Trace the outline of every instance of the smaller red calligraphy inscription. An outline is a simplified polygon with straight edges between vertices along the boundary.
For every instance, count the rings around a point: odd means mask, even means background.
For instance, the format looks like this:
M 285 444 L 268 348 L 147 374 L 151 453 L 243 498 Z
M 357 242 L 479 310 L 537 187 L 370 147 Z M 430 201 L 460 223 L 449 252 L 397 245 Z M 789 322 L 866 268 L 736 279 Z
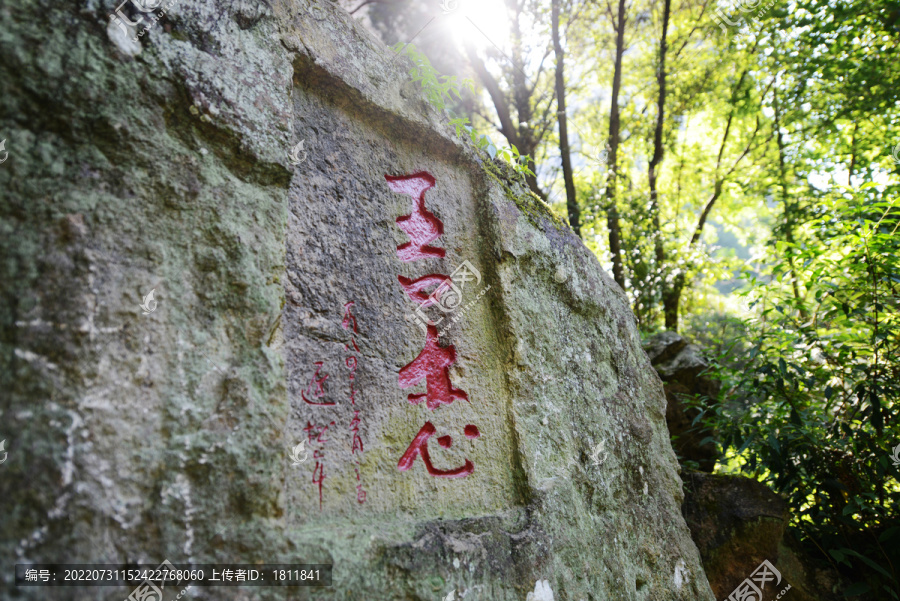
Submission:
M 358 435 L 360 422 L 359 415 L 359 410 L 354 411 L 354 416 L 351 422 L 351 432 L 353 432 L 351 454 L 355 454 L 358 452 L 364 452 L 364 448 L 362 440 Z
M 426 393 L 408 395 L 409 403 L 418 404 L 425 398 L 428 409 L 433 410 L 442 404 L 450 404 L 455 400 L 468 400 L 468 395 L 465 391 L 453 388 L 450 381 L 449 368 L 456 360 L 456 351 L 453 345 L 442 347 L 437 344 L 437 330 L 434 326 L 429 325 L 427 329 L 425 346 L 416 359 L 404 367 L 399 372 L 399 384 L 401 388 L 408 388 L 426 380 Z
M 396 223 L 409 237 L 411 241 L 397 247 L 398 257 L 403 261 L 411 261 L 427 258 L 440 258 L 445 256 L 445 249 L 428 245 L 443 234 L 443 223 L 425 207 L 425 192 L 435 185 L 435 178 L 427 172 L 422 171 L 411 175 L 403 176 L 394 176 L 384 175 L 389 187 L 392 191 L 408 195 L 413 198 L 413 208 L 411 214 L 397 218 Z
M 320 426 L 315 425 L 308 421 L 307 425 L 304 429 L 308 434 L 308 441 L 312 443 L 315 437 L 318 443 L 324 443 L 329 441 L 323 437 L 327 432 L 329 426 L 334 426 L 335 422 L 333 421 L 326 425 Z
M 352 308 L 355 304 L 354 300 L 344 304 L 344 311 L 345 311 L 342 322 L 342 327 L 345 329 L 349 329 L 352 323 L 352 329 L 354 333 L 357 333 L 357 322 L 355 317 L 352 312 Z
M 311 401 L 309 397 L 318 398 L 322 398 L 325 394 L 325 382 L 330 375 L 326 374 L 319 379 L 319 373 L 323 366 L 323 362 L 319 361 L 314 363 L 316 370 L 308 385 L 306 390 L 301 392 L 301 396 L 306 403 L 311 405 L 326 406 L 331 406 L 336 404 L 333 402 L 317 402 Z M 315 385 L 315 390 L 312 390 L 313 385 Z
M 309 443 L 315 439 L 317 443 L 322 444 L 323 448 L 315 449 L 313 454 L 316 464 L 313 472 L 312 483 L 318 486 L 321 511 L 323 499 L 323 486 L 326 476 L 324 459 L 325 455 L 324 451 L 324 443 L 329 442 L 324 436 L 330 426 L 334 426 L 335 422 L 333 421 L 325 425 L 315 425 L 308 421 L 307 425 L 303 430 L 307 432 Z
M 350 356 L 345 359 L 345 364 L 350 371 L 349 377 L 350 395 L 351 404 L 355 405 L 355 401 L 356 391 L 354 387 L 355 374 L 358 362 L 355 356 Z
M 480 432 L 475 425 L 470 424 L 465 426 L 464 430 L 464 434 L 467 438 L 474 439 L 480 437 Z
M 403 471 L 410 470 L 417 456 L 421 456 L 429 474 L 434 477 L 456 478 L 469 476 L 474 470 L 474 464 L 467 458 L 463 466 L 449 470 L 439 470 L 432 465 L 428 450 L 428 439 L 437 432 L 432 422 L 426 422 L 398 462 L 398 470 Z M 440 445 L 449 448 L 452 443 L 449 436 L 438 438 Z M 443 445 L 442 440 L 448 444 Z
M 313 484 L 318 485 L 320 501 L 320 510 L 321 512 L 323 499 L 322 498 L 323 483 L 326 478 L 324 462 L 317 457 L 312 479 Z
M 353 417 L 350 424 L 350 429 L 352 433 L 351 455 L 356 455 L 354 470 L 356 474 L 357 486 L 357 500 L 360 505 L 366 501 L 367 494 L 360 481 L 360 462 L 359 455 L 365 451 L 363 441 L 359 434 L 361 421 L 359 410 L 354 410 Z M 359 354 L 360 350 L 353 335 L 357 333 L 357 321 L 352 311 L 355 302 L 351 301 L 344 305 L 345 314 L 342 323 L 343 329 L 352 330 L 351 343 L 354 350 Z M 356 405 L 356 390 L 354 383 L 359 362 L 356 356 L 350 355 L 345 358 L 345 365 L 349 371 L 350 400 L 352 405 Z M 352 352 L 350 347 L 345 343 L 345 350 Z

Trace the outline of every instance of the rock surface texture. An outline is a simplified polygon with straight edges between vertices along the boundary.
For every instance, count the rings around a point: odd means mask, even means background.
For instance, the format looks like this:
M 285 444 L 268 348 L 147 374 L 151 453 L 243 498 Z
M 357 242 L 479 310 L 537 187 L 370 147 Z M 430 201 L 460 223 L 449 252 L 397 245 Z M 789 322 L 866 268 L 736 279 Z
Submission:
M 329 3 L 175 2 L 141 37 L 108 17 L 119 5 L 102 0 L 0 5 L 0 133 L 10 157 L 0 165 L 0 421 L 9 459 L 0 466 L 0 599 L 123 599 L 122 588 L 18 588 L 11 581 L 13 563 L 227 562 L 333 563 L 333 586 L 326 588 L 194 588 L 186 599 L 406 599 L 562 600 L 711 601 L 713 597 L 680 509 L 683 492 L 666 427 L 663 388 L 644 353 L 626 297 L 577 238 L 499 164 L 485 161 L 463 143 L 407 77 L 408 65 Z M 122 18 L 147 18 L 126 4 Z
M 698 547 L 709 582 L 717 599 L 725 599 L 767 559 L 784 579 L 779 585 L 768 583 L 764 591 L 766 600 L 772 598 L 789 583 L 792 589 L 782 598 L 791 601 L 837 601 L 842 587 L 839 577 L 835 572 L 816 565 L 790 537 L 786 530 L 789 518 L 787 502 L 760 482 L 743 476 L 717 475 L 686 471 L 684 477 L 686 494 L 683 512 L 693 538 Z
M 655 335 L 645 342 L 644 349 L 663 382 L 667 402 L 666 420 L 669 431 L 673 438 L 673 447 L 683 461 L 694 461 L 701 471 L 712 473 L 719 455 L 715 443 L 703 440 L 716 434 L 708 429 L 697 429 L 693 422 L 699 411 L 687 405 L 689 397 L 702 396 L 712 399 L 717 397 L 720 386 L 719 382 L 705 374 L 711 366 L 699 346 L 692 344 L 675 332 L 666 331 Z
M 711 475 L 698 472 L 685 472 L 686 498 L 684 508 L 685 518 L 701 553 L 710 583 L 717 599 L 725 599 L 764 560 L 768 560 L 778 568 L 778 546 L 784 535 L 788 517 L 786 501 L 755 480 L 738 476 Z

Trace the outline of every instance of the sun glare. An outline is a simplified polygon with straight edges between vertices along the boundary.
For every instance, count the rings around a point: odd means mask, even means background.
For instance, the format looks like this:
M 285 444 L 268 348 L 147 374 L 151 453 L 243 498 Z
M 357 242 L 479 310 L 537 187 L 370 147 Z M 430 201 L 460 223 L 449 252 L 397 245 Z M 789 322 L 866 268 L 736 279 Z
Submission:
M 446 13 L 444 17 L 450 21 L 448 24 L 459 42 L 465 45 L 471 45 L 479 49 L 496 47 L 506 52 L 509 36 L 509 26 L 506 11 L 502 0 L 444 0 L 443 8 Z M 454 11 L 454 2 L 457 6 Z

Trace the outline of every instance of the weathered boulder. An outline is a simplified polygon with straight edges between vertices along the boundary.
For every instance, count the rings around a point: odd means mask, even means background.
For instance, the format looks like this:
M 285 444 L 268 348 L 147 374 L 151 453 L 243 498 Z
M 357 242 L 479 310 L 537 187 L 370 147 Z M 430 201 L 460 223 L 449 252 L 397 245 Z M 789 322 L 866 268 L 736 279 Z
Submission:
M 694 541 L 698 547 L 709 582 L 717 599 L 725 599 L 766 560 L 781 576 L 781 583 L 768 582 L 763 590 L 765 599 L 771 599 L 789 584 L 791 588 L 782 598 L 791 601 L 836 601 L 840 598 L 841 580 L 836 572 L 811 559 L 786 532 L 789 516 L 786 501 L 762 483 L 742 476 L 713 475 L 687 470 L 683 473 L 685 485 L 684 515 Z
M 805 552 L 798 543 L 786 535 L 778 546 L 778 566 L 786 581 L 792 584 L 790 601 L 841 601 L 847 598 L 843 594 L 851 583 L 845 579 L 835 570 L 825 564 L 821 557 L 821 550 L 816 554 L 821 558 L 817 561 L 812 558 L 810 553 Z
M 686 398 L 701 396 L 713 399 L 718 395 L 720 383 L 707 375 L 710 365 L 699 346 L 690 343 L 676 332 L 667 331 L 655 335 L 646 341 L 643 347 L 662 381 L 667 401 L 666 420 L 669 431 L 673 438 L 673 446 L 681 459 L 696 462 L 702 472 L 712 473 L 719 455 L 715 443 L 703 440 L 715 434 L 713 430 L 696 426 L 693 422 L 699 411 L 686 405 Z
M 176 3 L 140 37 L 109 16 L 118 6 L 110 0 L 75 4 L 51 0 L 0 9 L 0 132 L 10 156 L 0 167 L 0 374 L 2 426 L 10 458 L 1 466 L 0 599 L 122 599 L 123 589 L 14 587 L 13 563 L 222 563 L 333 563 L 332 588 L 194 588 L 191 599 L 436 599 L 448 595 L 485 600 L 713 600 L 696 550 L 680 512 L 683 491 L 664 420 L 664 393 L 643 352 L 627 299 L 577 237 L 499 163 L 487 162 L 462 142 L 406 76 L 408 65 L 328 3 Z M 122 19 L 142 18 L 127 6 Z
M 786 501 L 755 480 L 739 476 L 711 475 L 700 472 L 684 471 L 685 499 L 683 510 L 685 519 L 701 554 L 710 584 L 717 599 L 724 599 L 766 559 L 778 566 L 778 546 L 784 534 L 788 516 Z

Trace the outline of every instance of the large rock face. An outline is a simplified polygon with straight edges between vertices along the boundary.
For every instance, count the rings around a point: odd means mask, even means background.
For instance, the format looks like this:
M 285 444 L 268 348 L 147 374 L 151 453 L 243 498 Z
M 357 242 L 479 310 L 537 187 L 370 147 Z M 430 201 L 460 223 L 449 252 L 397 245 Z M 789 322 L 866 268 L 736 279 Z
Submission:
M 48 3 L 0 7 L 0 132 L 10 156 L 0 167 L 0 332 L 2 433 L 10 457 L 0 468 L 2 599 L 122 599 L 123 589 L 15 588 L 11 581 L 13 563 L 224 562 L 334 563 L 334 586 L 320 589 L 198 588 L 189 593 L 199 599 L 438 599 L 452 592 L 468 599 L 708 600 L 713 598 L 679 508 L 683 493 L 664 421 L 665 401 L 660 382 L 643 353 L 627 300 L 580 241 L 498 164 L 484 162 L 458 139 L 405 76 L 407 65 L 329 4 L 178 2 L 136 42 L 108 18 L 113 2 Z

